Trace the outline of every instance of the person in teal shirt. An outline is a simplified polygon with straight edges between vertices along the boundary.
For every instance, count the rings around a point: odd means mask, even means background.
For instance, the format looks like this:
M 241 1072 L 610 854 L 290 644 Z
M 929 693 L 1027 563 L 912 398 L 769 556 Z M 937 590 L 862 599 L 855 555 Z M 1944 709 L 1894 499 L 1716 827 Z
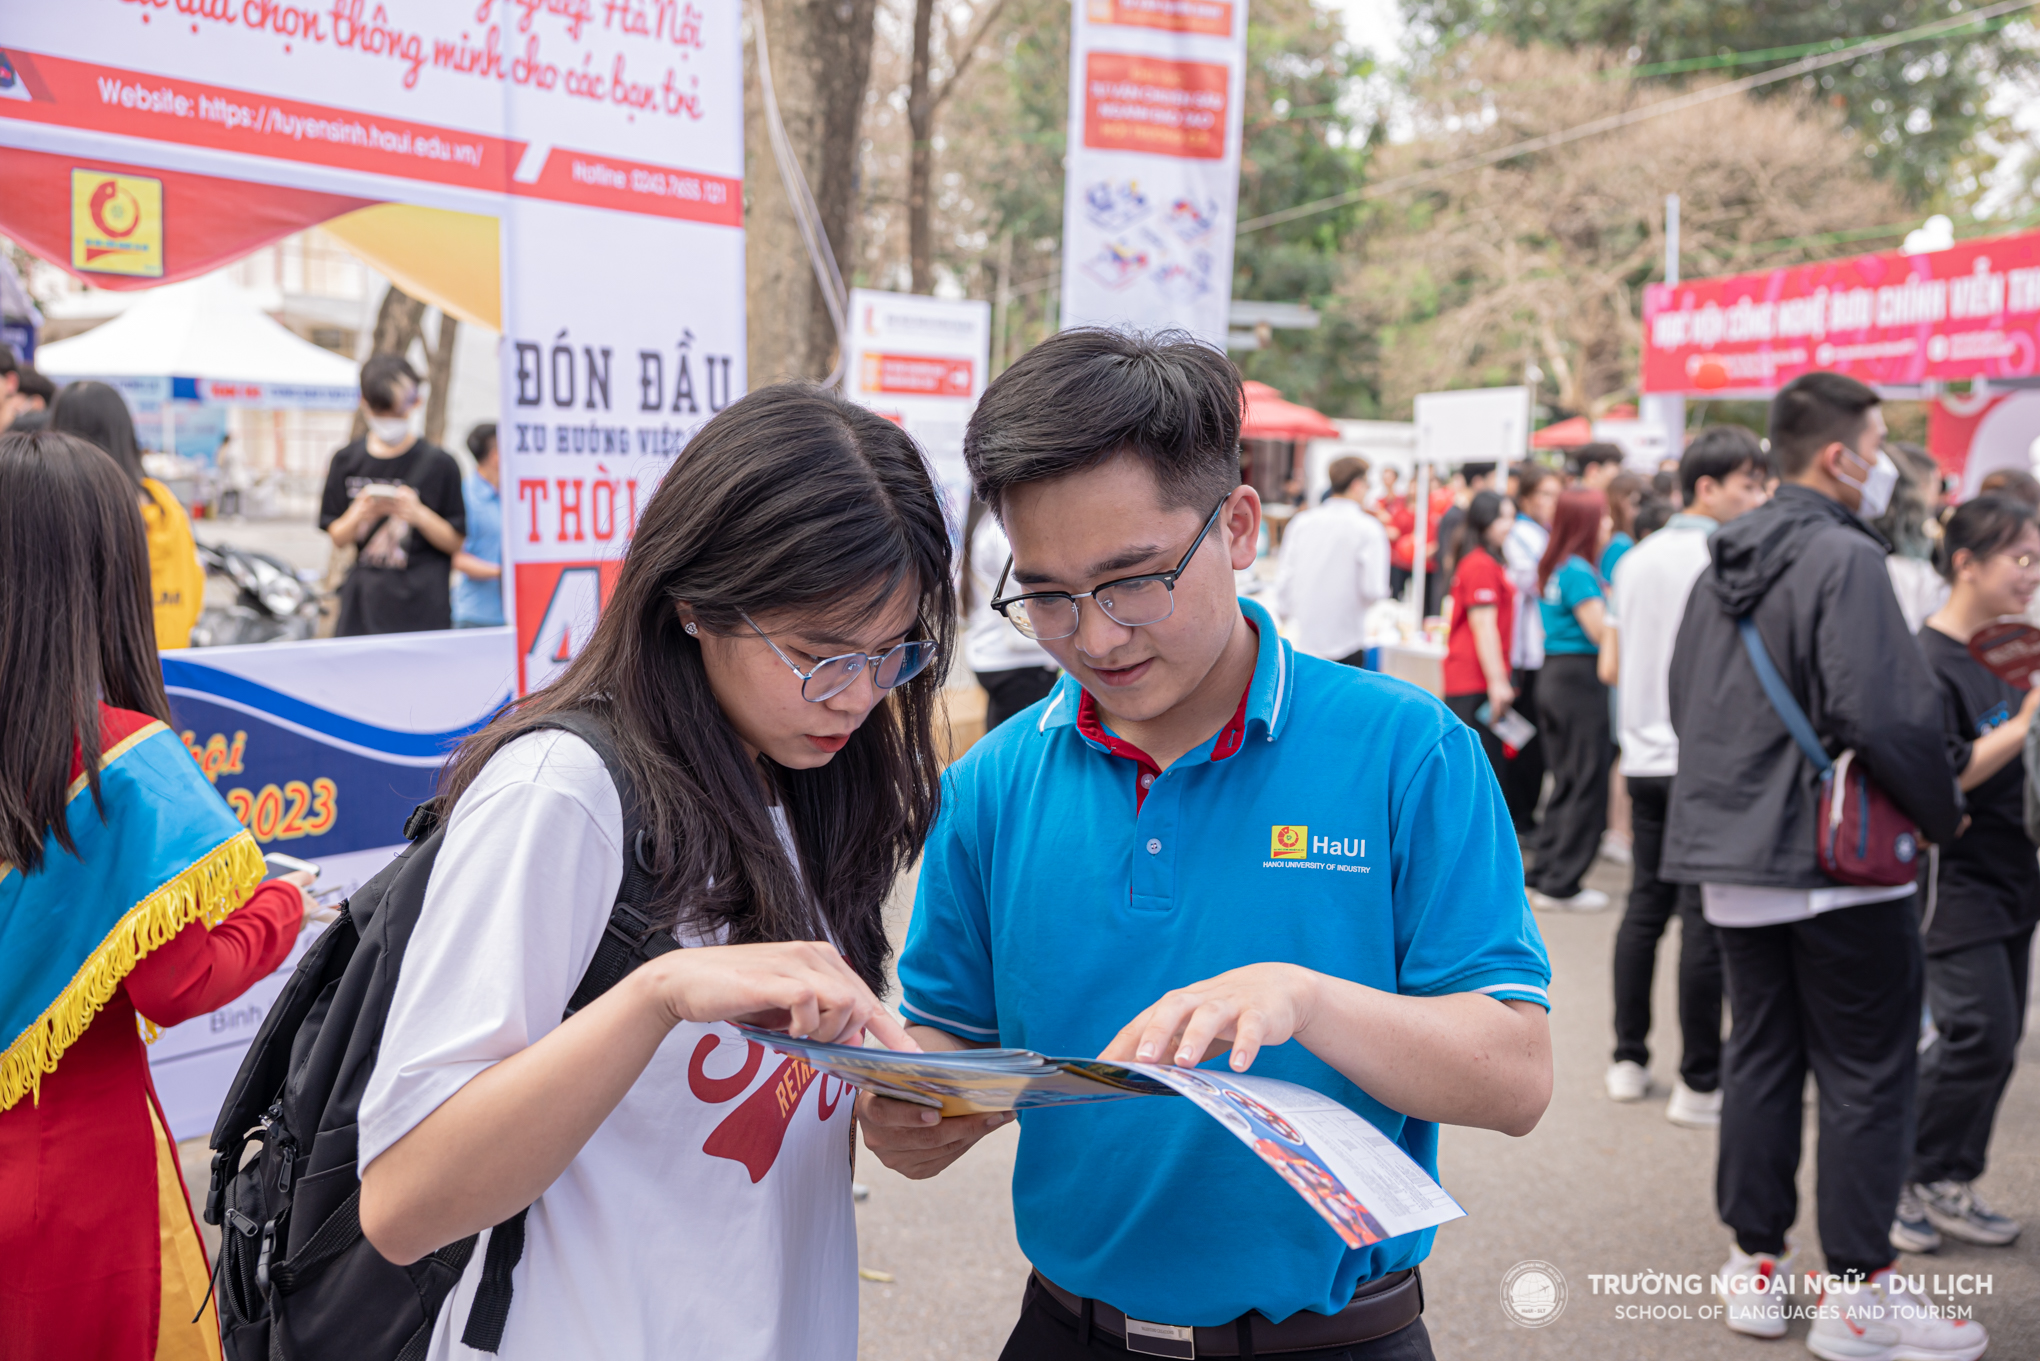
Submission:
M 1555 786 L 1536 836 L 1534 866 L 1526 880 L 1533 906 L 1559 910 L 1599 910 L 1609 905 L 1607 894 L 1580 883 L 1596 854 L 1607 822 L 1610 771 L 1614 757 L 1609 691 L 1597 676 L 1598 651 L 1605 618 L 1605 583 L 1593 565 L 1609 546 L 1613 528 L 1604 492 L 1576 487 L 1560 496 L 1549 541 L 1539 564 L 1540 613 L 1545 633 L 1546 662 L 1538 687 L 1539 721 Z
M 1394 679 L 1298 653 L 1234 583 L 1255 558 L 1261 502 L 1239 475 L 1239 372 L 1214 348 L 1100 330 L 1071 330 L 1043 341 L 989 386 L 964 442 L 977 493 L 1007 529 L 1012 553 L 992 607 L 1052 655 L 1065 674 L 1051 693 L 988 735 L 945 772 L 941 816 L 926 846 L 899 976 L 909 1033 L 927 1050 L 1010 1045 L 1056 1054 L 1231 1068 L 1302 1084 L 1355 1112 L 1435 1173 L 1441 1122 L 1527 1134 L 1550 1094 L 1548 958 L 1521 891 L 1521 860 L 1505 802 L 1476 735 L 1433 696 Z M 1160 1330 L 1186 1355 L 1279 1355 L 1299 1361 L 1426 1361 L 1431 1355 L 1416 1270 L 1432 1244 L 1428 1229 L 1351 1248 L 1218 1124 L 1180 1100 L 1023 1111 L 1012 1184 L 1017 1237 L 1034 1268 L 1005 1361 L 1049 1361 L 1124 1354 Z M 909 1178 L 935 1176 L 1011 1114 L 953 1116 L 866 1093 L 858 1109 L 866 1149 Z
M 452 600 L 453 621 L 456 628 L 502 626 L 506 621 L 502 596 L 500 463 L 494 422 L 479 424 L 468 434 L 467 445 L 476 462 L 475 470 L 464 479 L 462 488 L 467 514 L 466 537 L 453 562 L 457 575 Z

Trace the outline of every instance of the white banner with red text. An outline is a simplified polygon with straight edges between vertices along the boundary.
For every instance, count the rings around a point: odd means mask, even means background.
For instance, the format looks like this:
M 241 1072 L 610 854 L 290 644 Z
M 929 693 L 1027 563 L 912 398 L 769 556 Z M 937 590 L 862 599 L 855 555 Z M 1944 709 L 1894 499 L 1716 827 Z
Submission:
M 1181 329 L 1222 348 L 1227 326 L 1235 235 L 1248 0 L 1073 0 L 1061 305 L 1061 327 L 1102 325 L 1142 330 Z
M 960 537 L 970 495 L 970 479 L 962 457 L 965 428 L 989 378 L 990 303 L 974 300 L 954 300 L 853 288 L 851 292 L 846 389 L 850 398 L 900 425 L 922 449 L 945 503 L 953 536 Z

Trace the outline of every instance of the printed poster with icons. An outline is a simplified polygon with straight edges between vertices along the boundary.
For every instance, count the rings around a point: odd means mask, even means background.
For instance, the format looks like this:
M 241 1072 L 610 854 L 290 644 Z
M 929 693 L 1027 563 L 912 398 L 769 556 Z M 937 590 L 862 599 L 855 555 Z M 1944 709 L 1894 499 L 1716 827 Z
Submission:
M 1062 327 L 1102 325 L 1150 331 L 1175 327 L 1222 347 L 1227 328 L 1240 156 L 1247 0 L 1074 0 L 1061 313 Z
M 72 209 L 72 266 L 81 271 L 158 278 L 164 274 L 163 235 L 163 187 L 160 179 L 75 168 L 71 173 Z
M 944 299 L 854 288 L 849 296 L 851 307 L 847 386 L 850 398 L 902 426 L 921 448 L 946 499 L 952 532 L 959 535 L 971 491 L 962 453 L 965 427 L 989 379 L 990 305 L 982 301 Z

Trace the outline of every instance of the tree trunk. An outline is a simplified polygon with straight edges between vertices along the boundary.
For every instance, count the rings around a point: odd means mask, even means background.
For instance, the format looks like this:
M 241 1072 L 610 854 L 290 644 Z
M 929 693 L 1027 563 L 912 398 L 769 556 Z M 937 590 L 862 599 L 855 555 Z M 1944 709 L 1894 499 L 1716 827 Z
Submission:
M 405 293 L 394 284 L 390 284 L 380 304 L 372 336 L 369 357 L 381 355 L 405 356 L 414 341 L 419 340 L 427 304 Z M 357 405 L 349 440 L 361 439 L 367 432 L 366 413 Z
M 911 292 L 930 295 L 933 289 L 931 203 L 933 101 L 930 88 L 931 36 L 934 0 L 916 0 L 913 30 L 907 113 L 910 133 L 910 146 L 907 203 Z
M 458 319 L 442 311 L 434 347 L 431 353 L 427 378 L 429 384 L 423 438 L 428 442 L 444 447 L 446 423 L 459 325 Z
M 762 0 L 780 114 L 816 202 L 824 229 L 839 262 L 849 260 L 856 191 L 861 120 L 875 34 L 876 0 Z M 755 42 L 747 49 L 746 134 L 748 368 L 752 387 L 789 378 L 822 379 L 834 368 L 838 338 L 774 162 L 764 119 Z

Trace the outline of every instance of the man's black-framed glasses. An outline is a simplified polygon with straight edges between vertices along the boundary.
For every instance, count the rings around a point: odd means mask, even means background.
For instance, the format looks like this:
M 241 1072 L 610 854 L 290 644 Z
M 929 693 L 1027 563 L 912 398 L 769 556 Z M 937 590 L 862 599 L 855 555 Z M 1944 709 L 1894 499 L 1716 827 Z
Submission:
M 1175 569 L 1167 572 L 1114 579 L 1083 593 L 1038 592 L 999 596 L 1013 568 L 1010 556 L 1002 573 L 991 606 L 1022 634 L 1038 641 L 1052 641 L 1074 636 L 1080 624 L 1079 601 L 1089 597 L 1112 621 L 1129 628 L 1155 624 L 1173 613 L 1173 589 L 1233 494 L 1229 490 L 1210 514 Z
M 891 690 L 910 681 L 927 668 L 935 656 L 938 645 L 934 640 L 912 640 L 899 643 L 879 654 L 848 653 L 821 659 L 805 672 L 745 613 L 743 618 L 801 681 L 803 700 L 816 703 L 824 702 L 845 690 L 867 666 L 872 667 L 874 683 L 879 690 Z

